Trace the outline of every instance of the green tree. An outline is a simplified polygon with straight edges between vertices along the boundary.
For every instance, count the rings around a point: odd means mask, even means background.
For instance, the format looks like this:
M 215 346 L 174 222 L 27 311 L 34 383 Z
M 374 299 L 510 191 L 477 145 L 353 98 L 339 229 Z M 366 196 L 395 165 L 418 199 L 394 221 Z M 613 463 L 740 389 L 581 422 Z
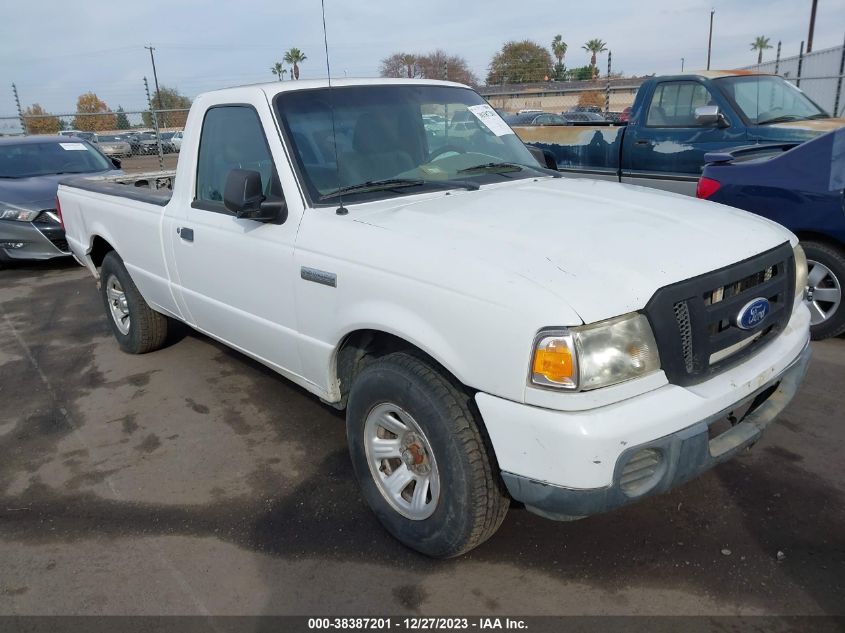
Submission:
M 585 66 L 568 69 L 565 72 L 565 78 L 570 81 L 579 80 L 588 80 L 592 79 L 594 70 L 592 66 L 586 64 Z M 595 76 L 598 77 L 600 73 L 599 73 L 598 69 L 595 69 Z
M 110 112 L 108 107 L 94 92 L 88 92 L 79 96 L 77 104 L 77 116 L 74 117 L 74 128 L 83 131 L 95 131 L 112 130 L 116 129 L 116 117 L 114 113 Z
M 283 76 L 288 72 L 286 68 L 284 68 L 282 62 L 275 62 L 271 68 L 271 72 L 278 76 L 278 80 L 281 81 L 283 80 Z
M 752 51 L 757 50 L 758 52 L 758 58 L 757 63 L 758 65 L 762 63 L 762 57 L 764 49 L 770 49 L 773 47 L 769 44 L 770 38 L 762 36 L 757 36 L 750 46 Z
M 284 55 L 283 60 L 292 66 L 292 74 L 294 79 L 298 80 L 300 75 L 299 65 L 307 59 L 303 52 L 299 49 L 294 47 L 288 50 Z
M 511 83 L 527 83 L 547 81 L 552 74 L 552 58 L 548 50 L 529 40 L 519 42 L 513 41 L 507 42 L 491 61 L 486 81 L 488 85 Z
M 592 75 L 592 79 L 598 78 L 597 63 L 597 55 L 607 50 L 606 44 L 603 40 L 596 38 L 597 39 L 592 39 L 585 43 L 582 47 L 584 50 L 591 53 L 590 66 L 593 70 Z
M 27 134 L 56 134 L 61 128 L 60 121 L 57 117 L 49 116 L 47 112 L 38 103 L 34 103 L 23 111 L 23 116 Z
M 557 60 L 554 69 L 554 78 L 559 81 L 564 79 L 566 69 L 563 60 L 566 54 L 568 46 L 562 39 L 562 35 L 558 34 L 554 38 L 551 45 L 552 53 Z
M 160 114 L 158 118 L 159 127 L 184 127 L 191 104 L 191 99 L 180 94 L 177 89 L 161 86 L 159 90 L 153 93 L 151 100 L 154 108 L 164 110 L 183 110 L 180 112 L 168 112 Z M 143 124 L 147 127 L 152 127 L 153 124 L 151 112 L 144 112 L 142 115 Z
M 116 129 L 121 130 L 128 130 L 131 126 L 122 106 L 119 106 L 116 112 Z

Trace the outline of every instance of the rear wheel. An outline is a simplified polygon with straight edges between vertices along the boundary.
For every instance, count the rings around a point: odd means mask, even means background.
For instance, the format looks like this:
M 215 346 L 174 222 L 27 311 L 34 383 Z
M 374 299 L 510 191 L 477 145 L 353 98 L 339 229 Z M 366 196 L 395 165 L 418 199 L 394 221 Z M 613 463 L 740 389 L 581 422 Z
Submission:
M 164 346 L 168 334 L 169 318 L 153 310 L 148 306 L 129 275 L 122 261 L 115 251 L 111 251 L 105 257 L 100 271 L 101 285 L 101 294 L 113 333 L 121 349 L 125 352 L 133 354 L 141 354 L 157 350 Z
M 811 314 L 811 335 L 815 341 L 845 333 L 845 309 L 843 309 L 842 292 L 845 281 L 845 254 L 842 249 L 821 242 L 809 241 L 801 241 L 808 263 L 808 285 L 806 302 Z
M 424 554 L 438 558 L 457 556 L 479 545 L 495 533 L 507 513 L 509 500 L 502 486 L 492 452 L 487 445 L 470 396 L 428 361 L 406 352 L 396 352 L 374 361 L 358 374 L 352 386 L 347 411 L 347 434 L 354 469 L 365 499 L 386 529 L 403 544 Z

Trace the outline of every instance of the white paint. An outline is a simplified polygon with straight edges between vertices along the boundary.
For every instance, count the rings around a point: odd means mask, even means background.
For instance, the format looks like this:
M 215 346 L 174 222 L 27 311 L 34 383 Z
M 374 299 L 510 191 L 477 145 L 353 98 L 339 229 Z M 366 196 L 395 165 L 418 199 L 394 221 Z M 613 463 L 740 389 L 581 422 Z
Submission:
M 653 149 L 654 152 L 662 154 L 674 154 L 692 150 L 695 149 L 693 145 L 679 143 L 674 141 L 666 140 L 654 144 Z
M 88 148 L 82 143 L 74 142 L 72 143 L 58 143 L 62 148 L 67 151 L 87 151 Z

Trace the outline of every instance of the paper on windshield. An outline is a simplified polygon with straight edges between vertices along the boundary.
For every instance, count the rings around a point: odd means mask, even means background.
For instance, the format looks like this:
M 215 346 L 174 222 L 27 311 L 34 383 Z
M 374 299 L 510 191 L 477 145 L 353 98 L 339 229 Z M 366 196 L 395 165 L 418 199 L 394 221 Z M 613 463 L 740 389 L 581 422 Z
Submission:
M 73 142 L 71 143 L 58 143 L 64 150 L 73 151 L 87 151 L 87 147 L 82 143 Z
M 514 133 L 494 109 L 489 105 L 485 104 L 468 106 L 468 110 L 474 114 L 481 122 L 497 136 L 502 136 Z

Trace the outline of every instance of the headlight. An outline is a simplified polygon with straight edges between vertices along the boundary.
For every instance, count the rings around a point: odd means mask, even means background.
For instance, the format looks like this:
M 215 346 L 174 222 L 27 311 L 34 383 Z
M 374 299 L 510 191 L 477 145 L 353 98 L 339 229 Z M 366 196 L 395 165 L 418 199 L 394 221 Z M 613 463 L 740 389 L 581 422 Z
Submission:
M 806 256 L 803 249 L 800 245 L 796 245 L 793 250 L 795 262 L 795 297 L 803 299 L 808 283 L 808 266 Z
M 541 332 L 536 339 L 533 352 L 530 381 L 535 385 L 575 391 L 594 389 L 615 384 L 652 373 L 660 369 L 660 360 L 656 342 L 647 319 L 643 314 L 632 313 L 590 325 L 562 330 L 550 330 Z
M 5 220 L 14 220 L 26 222 L 30 222 L 35 219 L 40 212 L 7 205 L 2 205 L 0 208 L 0 219 Z

